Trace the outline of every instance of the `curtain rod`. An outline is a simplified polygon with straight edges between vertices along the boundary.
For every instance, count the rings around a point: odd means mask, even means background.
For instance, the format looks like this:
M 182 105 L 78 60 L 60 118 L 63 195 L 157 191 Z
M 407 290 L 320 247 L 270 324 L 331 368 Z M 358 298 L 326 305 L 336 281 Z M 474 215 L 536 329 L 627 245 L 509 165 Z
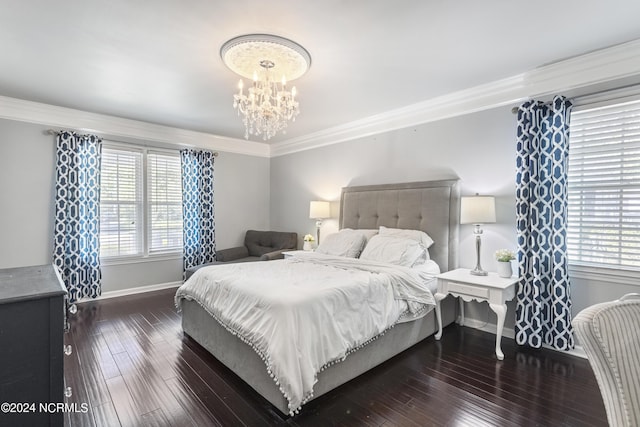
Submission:
M 127 144 L 136 144 L 128 141 L 119 140 L 108 135 L 97 132 L 98 136 L 100 136 L 104 139 L 114 142 L 122 143 Z M 57 135 L 64 131 L 62 130 L 48 129 L 43 133 L 51 135 Z M 146 147 L 159 148 L 166 148 L 166 147 L 149 144 L 145 141 L 142 146 Z M 165 143 L 160 143 L 163 145 L 175 146 L 179 144 Z M 214 151 L 213 154 L 214 157 L 218 157 L 220 152 Z M 75 129 L 71 129 L 71 131 L 76 131 Z M 184 146 L 187 147 L 193 147 L 191 146 Z
M 590 102 L 594 97 L 609 96 L 614 97 L 627 96 L 629 91 L 640 91 L 640 85 L 637 83 L 632 83 L 618 87 L 594 91 L 589 93 L 576 95 L 570 98 L 570 100 L 575 106 Z M 510 110 L 513 114 L 517 113 L 519 106 L 515 106 Z M 544 105 L 548 105 L 552 103 L 552 101 L 543 103 Z
M 519 107 L 520 106 L 516 106 L 511 109 L 512 114 L 517 114 Z M 546 106 L 547 105 L 551 105 L 553 101 L 549 101 L 547 102 L 541 102 L 541 104 Z M 521 103 L 520 105 L 522 105 Z

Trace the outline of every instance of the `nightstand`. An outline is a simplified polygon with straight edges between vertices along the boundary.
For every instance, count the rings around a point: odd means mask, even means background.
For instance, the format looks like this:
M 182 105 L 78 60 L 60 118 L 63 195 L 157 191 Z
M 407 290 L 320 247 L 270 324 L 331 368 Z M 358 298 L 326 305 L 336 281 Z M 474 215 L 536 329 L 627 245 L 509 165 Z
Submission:
M 507 310 L 506 302 L 514 298 L 519 277 L 501 278 L 495 273 L 490 273 L 486 276 L 479 276 L 471 275 L 469 269 L 457 269 L 437 275 L 437 291 L 434 296 L 436 301 L 436 315 L 438 326 L 438 331 L 435 336 L 438 341 L 442 335 L 442 325 L 440 303 L 448 294 L 460 298 L 461 314 L 461 320 L 460 324 L 464 324 L 464 312 L 462 300 L 468 302 L 475 300 L 480 302 L 487 301 L 490 307 L 497 315 L 496 345 L 495 352 L 498 359 L 503 361 L 504 355 L 500 346 L 505 317 Z

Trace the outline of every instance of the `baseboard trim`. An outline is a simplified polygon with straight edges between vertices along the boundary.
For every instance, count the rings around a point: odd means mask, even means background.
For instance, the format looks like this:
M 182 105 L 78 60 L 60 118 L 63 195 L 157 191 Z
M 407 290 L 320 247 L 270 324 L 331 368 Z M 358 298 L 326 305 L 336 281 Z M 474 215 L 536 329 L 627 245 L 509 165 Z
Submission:
M 161 290 L 179 286 L 182 285 L 182 282 L 170 282 L 166 283 L 145 286 L 105 292 L 100 296 L 94 299 L 90 298 L 83 298 L 75 302 L 77 303 L 82 303 L 113 298 L 149 292 Z
M 464 326 L 484 331 L 496 335 L 496 325 L 491 323 L 487 323 L 476 319 L 466 318 L 464 320 Z M 585 359 L 588 358 L 581 345 L 576 345 L 574 349 L 567 351 L 558 350 L 543 343 L 544 348 L 556 351 Z M 511 328 L 503 328 L 503 332 L 502 336 L 508 338 L 515 339 L 515 331 Z M 455 321 L 459 324 L 459 318 Z

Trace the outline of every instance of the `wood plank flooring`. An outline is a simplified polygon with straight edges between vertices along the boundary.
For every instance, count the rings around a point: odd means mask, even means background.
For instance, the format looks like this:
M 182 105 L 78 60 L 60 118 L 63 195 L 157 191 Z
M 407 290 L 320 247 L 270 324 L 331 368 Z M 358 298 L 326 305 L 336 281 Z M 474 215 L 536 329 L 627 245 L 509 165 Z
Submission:
M 495 335 L 454 325 L 445 328 L 441 342 L 430 337 L 380 366 L 337 389 L 305 405 L 301 413 L 293 418 L 285 417 L 195 342 L 183 334 L 173 300 L 174 289 L 80 304 L 64 340 L 75 349 L 65 361 L 65 379 L 74 392 L 69 401 L 88 405 L 90 411 L 66 414 L 65 426 L 261 426 L 278 425 L 301 426 L 557 426 L 606 426 L 606 415 L 594 375 L 587 361 L 550 350 L 534 350 L 516 346 L 513 340 L 503 339 L 504 361 L 498 361 L 493 353 Z

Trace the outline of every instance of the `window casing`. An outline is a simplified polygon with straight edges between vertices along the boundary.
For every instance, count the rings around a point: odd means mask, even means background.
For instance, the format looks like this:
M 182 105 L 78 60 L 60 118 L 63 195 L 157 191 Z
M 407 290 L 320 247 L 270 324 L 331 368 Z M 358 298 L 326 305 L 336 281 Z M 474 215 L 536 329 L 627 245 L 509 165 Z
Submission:
M 174 254 L 182 252 L 182 215 L 181 174 L 179 154 L 175 151 L 141 148 L 135 148 L 105 142 L 102 155 L 101 180 L 101 223 L 100 230 L 101 258 L 109 260 L 126 259 L 136 259 L 167 254 Z
M 633 270 L 640 271 L 640 96 L 633 96 L 574 108 L 571 116 L 568 182 L 568 220 L 567 243 L 570 264 L 576 265 Z

